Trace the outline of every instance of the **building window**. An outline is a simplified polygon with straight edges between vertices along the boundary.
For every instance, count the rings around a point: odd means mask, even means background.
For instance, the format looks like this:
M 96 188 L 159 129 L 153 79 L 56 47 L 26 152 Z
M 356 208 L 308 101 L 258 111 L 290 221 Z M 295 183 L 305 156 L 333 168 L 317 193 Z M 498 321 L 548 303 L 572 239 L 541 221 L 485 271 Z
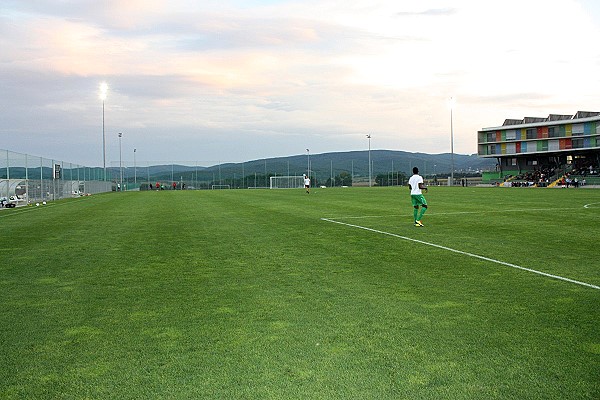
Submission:
M 578 139 L 572 139 L 572 148 L 583 148 L 584 146 L 584 139 L 582 138 Z
M 554 127 L 548 127 L 548 137 L 550 138 L 554 138 L 559 137 L 559 131 L 558 127 L 552 126 Z
M 573 136 L 578 135 L 580 135 L 584 133 L 584 125 L 582 124 L 574 124 L 572 127 L 572 132 Z
M 536 139 L 537 137 L 537 130 L 534 128 L 530 128 L 526 130 L 526 138 L 529 139 Z

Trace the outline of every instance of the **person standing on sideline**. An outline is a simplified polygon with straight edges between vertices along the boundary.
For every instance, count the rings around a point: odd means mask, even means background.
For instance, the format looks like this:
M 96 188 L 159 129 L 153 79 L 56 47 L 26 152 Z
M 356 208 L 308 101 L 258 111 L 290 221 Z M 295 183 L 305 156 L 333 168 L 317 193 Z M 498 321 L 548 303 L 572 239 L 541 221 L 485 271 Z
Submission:
M 308 176 L 304 175 L 304 184 L 306 191 L 306 193 L 310 193 L 310 178 Z
M 422 193 L 422 189 L 428 192 L 428 188 L 424 184 L 423 177 L 419 175 L 418 167 L 413 167 L 413 174 L 409 180 L 409 188 L 411 195 L 411 201 L 413 206 L 414 224 L 417 227 L 423 227 L 421 220 L 424 214 L 427 210 L 427 203 L 425 198 Z M 419 206 L 421 208 L 419 211 Z

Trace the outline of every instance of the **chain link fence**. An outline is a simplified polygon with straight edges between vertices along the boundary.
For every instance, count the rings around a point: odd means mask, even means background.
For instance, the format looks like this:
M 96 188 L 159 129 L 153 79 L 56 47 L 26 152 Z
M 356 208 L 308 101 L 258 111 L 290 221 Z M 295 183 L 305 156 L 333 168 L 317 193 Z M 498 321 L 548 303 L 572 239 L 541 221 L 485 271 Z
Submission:
M 114 187 L 113 179 L 110 172 L 98 167 L 88 167 L 68 162 L 4 150 L 0 149 L 0 198 L 4 201 L 10 200 L 23 205 L 34 202 L 54 200 L 113 191 Z

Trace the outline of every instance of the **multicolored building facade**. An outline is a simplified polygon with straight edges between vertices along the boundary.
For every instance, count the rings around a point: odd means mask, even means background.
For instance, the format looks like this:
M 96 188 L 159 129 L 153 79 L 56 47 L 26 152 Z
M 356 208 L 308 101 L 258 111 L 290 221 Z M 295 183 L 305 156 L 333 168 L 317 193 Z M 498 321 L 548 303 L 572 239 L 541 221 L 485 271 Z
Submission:
M 534 169 L 541 165 L 563 165 L 577 162 L 577 160 L 585 160 L 600 163 L 600 112 L 579 111 L 574 115 L 550 114 L 547 118 L 527 117 L 521 120 L 507 119 L 502 126 L 478 130 L 478 156 L 488 158 L 498 158 L 498 170 L 520 172 Z

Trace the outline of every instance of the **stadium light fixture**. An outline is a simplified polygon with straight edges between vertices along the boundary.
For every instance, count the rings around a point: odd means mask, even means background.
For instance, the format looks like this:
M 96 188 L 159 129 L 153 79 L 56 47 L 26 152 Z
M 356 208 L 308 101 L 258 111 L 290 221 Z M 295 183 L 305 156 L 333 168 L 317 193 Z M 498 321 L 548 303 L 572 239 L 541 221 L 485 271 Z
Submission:
M 368 139 L 368 156 L 369 168 L 368 167 L 369 174 L 369 187 L 371 187 L 371 179 L 372 175 L 371 164 L 371 146 L 370 144 L 371 140 L 371 136 L 372 135 L 368 134 L 366 136 Z
M 101 82 L 99 89 L 100 91 L 99 96 L 102 101 L 102 126 L 103 148 L 103 161 L 104 181 L 106 181 L 106 150 L 105 127 L 105 121 L 104 117 L 105 111 L 105 101 L 107 96 L 108 86 L 106 82 Z

